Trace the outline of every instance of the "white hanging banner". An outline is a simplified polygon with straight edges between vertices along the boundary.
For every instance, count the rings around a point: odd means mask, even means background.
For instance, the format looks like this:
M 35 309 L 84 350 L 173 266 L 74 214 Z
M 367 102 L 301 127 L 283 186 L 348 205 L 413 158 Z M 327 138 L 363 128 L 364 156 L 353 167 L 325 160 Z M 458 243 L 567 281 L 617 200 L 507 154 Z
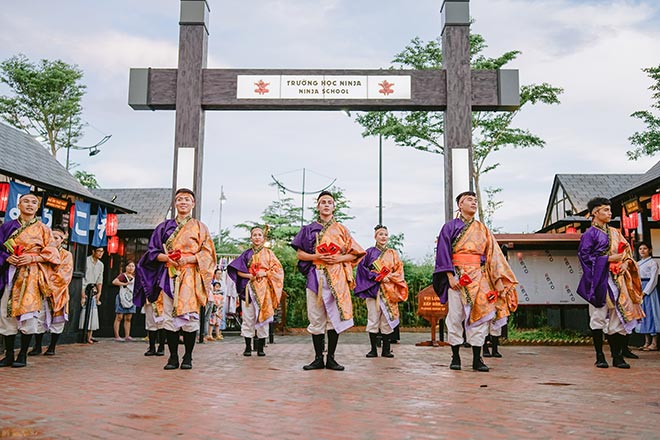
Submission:
M 315 99 L 319 100 L 334 99 L 352 99 L 373 100 L 411 99 L 411 77 L 407 75 L 383 75 L 375 76 L 341 75 L 237 75 L 237 99 Z

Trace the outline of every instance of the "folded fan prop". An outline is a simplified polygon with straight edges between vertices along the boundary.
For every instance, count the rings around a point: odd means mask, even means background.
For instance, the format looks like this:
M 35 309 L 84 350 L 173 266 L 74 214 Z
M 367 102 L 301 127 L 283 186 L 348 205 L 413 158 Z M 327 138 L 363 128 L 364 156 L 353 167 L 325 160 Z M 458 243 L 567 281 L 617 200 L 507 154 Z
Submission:
M 331 242 L 329 243 L 322 243 L 318 245 L 316 249 L 317 253 L 325 255 L 334 255 L 339 253 L 341 249 L 340 248 L 337 244 Z
M 379 282 L 383 280 L 385 277 L 391 273 L 391 270 L 386 266 L 379 260 L 375 260 L 372 264 L 372 266 L 374 270 L 378 275 L 376 276 L 375 281 Z

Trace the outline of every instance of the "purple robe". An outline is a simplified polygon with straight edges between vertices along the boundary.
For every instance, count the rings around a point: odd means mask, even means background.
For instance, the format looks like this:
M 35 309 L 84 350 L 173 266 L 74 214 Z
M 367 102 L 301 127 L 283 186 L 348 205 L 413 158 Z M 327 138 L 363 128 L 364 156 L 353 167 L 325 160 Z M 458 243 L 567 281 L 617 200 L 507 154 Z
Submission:
M 604 231 L 592 226 L 582 235 L 578 249 L 578 257 L 582 267 L 583 273 L 577 289 L 577 293 L 588 302 L 595 307 L 599 308 L 605 305 L 609 289 L 608 285 L 609 269 L 608 253 L 610 246 L 608 236 Z
M 456 218 L 444 224 L 437 239 L 436 260 L 435 269 L 433 275 L 433 287 L 442 304 L 447 303 L 448 297 L 449 284 L 446 273 L 449 272 L 455 275 L 454 265 L 452 260 L 453 248 L 452 244 L 455 238 L 459 235 L 465 224 L 460 218 Z
M 355 296 L 361 298 L 376 298 L 380 286 L 380 282 L 376 280 L 378 273 L 372 271 L 372 265 L 381 255 L 382 251 L 375 247 L 371 247 L 366 250 L 366 255 L 362 258 L 358 264 L 356 274 L 356 286 L 354 290 Z
M 173 297 L 170 284 L 170 280 L 166 264 L 157 260 L 158 255 L 165 252 L 163 245 L 177 228 L 177 223 L 175 219 L 168 219 L 157 226 L 151 236 L 146 252 L 140 259 L 136 268 L 135 278 L 134 297 L 133 302 L 138 307 L 142 307 L 147 299 L 151 303 L 156 301 L 162 290 L 169 296 Z
M 299 249 L 307 253 L 312 254 L 316 254 L 316 238 L 318 234 L 323 228 L 323 226 L 317 222 L 313 222 L 313 223 L 303 226 L 291 243 L 292 247 L 297 250 Z M 317 275 L 316 277 L 315 267 L 312 261 L 303 261 L 299 260 L 297 264 L 298 269 L 307 278 L 306 288 L 314 292 L 318 292 L 319 289 Z
M 238 272 L 249 273 L 249 268 L 252 257 L 255 251 L 251 248 L 242 253 L 242 254 L 231 262 L 227 268 L 227 272 L 229 276 L 234 282 L 241 301 L 245 301 L 245 296 L 246 288 L 249 282 L 249 279 L 238 276 Z
M 5 288 L 9 282 L 9 269 L 10 265 L 7 261 L 7 258 L 11 255 L 4 246 L 5 241 L 10 237 L 13 232 L 20 228 L 20 222 L 17 220 L 11 220 L 0 225 L 0 298 L 3 296 Z

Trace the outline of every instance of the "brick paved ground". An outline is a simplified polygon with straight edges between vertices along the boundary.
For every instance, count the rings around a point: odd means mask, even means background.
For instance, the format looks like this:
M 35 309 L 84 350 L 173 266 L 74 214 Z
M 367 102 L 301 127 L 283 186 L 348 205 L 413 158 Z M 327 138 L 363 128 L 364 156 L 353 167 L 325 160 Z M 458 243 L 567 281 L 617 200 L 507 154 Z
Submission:
M 632 361 L 632 370 L 595 369 L 590 347 L 503 346 L 504 359 L 487 360 L 492 372 L 479 374 L 468 369 L 458 372 L 448 370 L 449 348 L 416 348 L 412 342 L 426 339 L 424 334 L 403 334 L 402 344 L 394 346 L 395 359 L 365 359 L 367 337 L 362 333 L 341 336 L 337 359 L 348 367 L 346 371 L 301 371 L 301 366 L 312 359 L 311 338 L 304 336 L 277 337 L 266 358 L 242 357 L 242 339 L 236 337 L 196 346 L 193 371 L 163 371 L 165 358 L 144 357 L 145 342 L 119 343 L 106 339 L 93 346 L 69 345 L 59 347 L 57 357 L 31 357 L 27 369 L 0 368 L 3 395 L 0 407 L 0 437 L 99 439 L 213 438 L 224 439 L 436 439 L 440 438 L 537 439 L 550 438 L 647 439 L 660 438 L 660 352 L 641 353 L 641 359 Z M 464 350 L 464 365 L 469 363 L 468 350 Z

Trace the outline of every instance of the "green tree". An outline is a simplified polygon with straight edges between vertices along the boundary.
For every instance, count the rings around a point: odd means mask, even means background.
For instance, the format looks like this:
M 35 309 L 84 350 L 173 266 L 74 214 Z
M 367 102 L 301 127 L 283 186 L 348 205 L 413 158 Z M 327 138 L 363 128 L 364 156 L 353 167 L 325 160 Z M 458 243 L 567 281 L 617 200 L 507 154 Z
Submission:
M 476 111 L 472 113 L 473 135 L 473 164 L 474 183 L 479 202 L 479 217 L 483 222 L 485 215 L 482 200 L 482 187 L 481 176 L 497 168 L 500 163 L 490 161 L 492 154 L 506 147 L 523 148 L 542 147 L 546 144 L 541 138 L 527 130 L 512 126 L 513 121 L 523 108 L 540 103 L 549 104 L 559 104 L 559 95 L 564 91 L 547 83 L 520 86 L 521 104 L 519 110 L 508 112 Z M 394 141 L 397 145 L 437 154 L 443 154 L 444 113 L 429 111 L 391 112 L 374 112 L 361 113 L 355 120 L 364 128 L 363 136 L 381 135 Z M 423 70 L 442 68 L 442 49 L 439 40 L 424 42 L 416 36 L 406 48 L 394 57 L 392 69 L 401 68 L 409 68 Z M 470 43 L 471 65 L 472 69 L 500 69 L 519 55 L 520 51 L 509 51 L 495 58 L 486 57 L 483 53 L 487 46 L 484 38 L 478 34 L 470 34 Z
M 231 237 L 229 229 L 222 229 L 220 236 L 216 235 L 213 238 L 215 248 L 218 255 L 233 255 L 240 254 L 242 251 L 240 245 L 242 244 L 240 240 L 235 239 Z
M 96 189 L 101 188 L 94 174 L 83 171 L 74 171 L 74 178 L 76 179 L 84 186 L 91 189 Z
M 642 121 L 646 126 L 646 131 L 640 132 L 635 132 L 629 139 L 633 145 L 638 146 L 634 150 L 628 151 L 627 155 L 630 160 L 636 160 L 643 156 L 654 156 L 660 149 L 660 117 L 655 116 L 652 112 L 644 110 L 635 112 L 631 116 Z M 645 68 L 643 69 L 654 82 L 649 88 L 653 93 L 652 97 L 656 101 L 650 106 L 660 111 L 660 64 L 656 67 Z
M 85 85 L 81 84 L 83 73 L 77 66 L 68 64 L 60 60 L 51 61 L 43 59 L 37 64 L 32 63 L 23 54 L 11 57 L 0 64 L 0 82 L 7 84 L 13 96 L 0 96 L 0 117 L 11 125 L 33 136 L 41 136 L 49 145 L 51 153 L 54 157 L 59 149 L 73 144 L 82 134 L 82 122 L 80 117 L 82 112 L 81 100 L 85 92 Z
M 335 206 L 334 217 L 337 221 L 341 223 L 352 219 L 356 217 L 347 214 L 350 209 L 350 200 L 346 197 L 344 193 L 344 189 L 337 186 L 332 186 L 328 191 L 332 194 L 335 200 Z M 308 209 L 313 213 L 314 220 L 318 219 L 318 213 L 316 209 L 316 203 Z

